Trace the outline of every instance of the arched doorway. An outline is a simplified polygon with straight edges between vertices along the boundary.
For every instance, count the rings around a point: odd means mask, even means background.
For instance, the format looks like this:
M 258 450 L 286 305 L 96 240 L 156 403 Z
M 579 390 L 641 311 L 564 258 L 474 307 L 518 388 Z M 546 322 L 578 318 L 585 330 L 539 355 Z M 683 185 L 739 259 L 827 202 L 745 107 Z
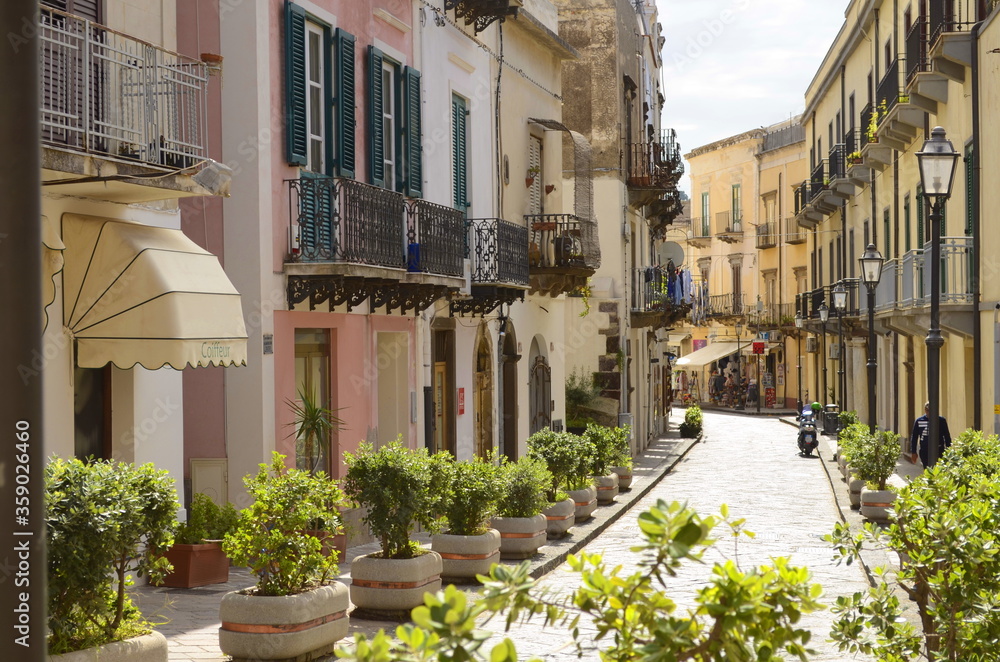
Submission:
M 512 321 L 508 318 L 502 318 L 501 327 L 503 338 L 501 361 L 502 361 L 502 422 L 503 426 L 502 439 L 503 446 L 501 450 L 502 454 L 513 462 L 518 457 L 517 402 L 518 397 L 517 380 L 517 362 L 520 358 L 517 349 L 516 333 Z
M 477 334 L 475 349 L 475 361 L 473 406 L 474 410 L 474 442 L 475 452 L 478 457 L 485 458 L 493 448 L 493 356 L 491 340 L 485 322 L 480 324 Z
M 551 426 L 551 369 L 546 355 L 544 338 L 537 336 L 532 341 L 529 356 L 529 400 L 530 404 L 529 435 Z

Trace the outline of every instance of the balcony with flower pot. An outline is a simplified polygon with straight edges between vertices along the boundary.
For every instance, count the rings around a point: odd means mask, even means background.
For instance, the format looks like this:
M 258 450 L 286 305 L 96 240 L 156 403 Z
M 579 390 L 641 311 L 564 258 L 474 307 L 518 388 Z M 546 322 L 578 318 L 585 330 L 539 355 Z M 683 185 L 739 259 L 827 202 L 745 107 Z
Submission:
M 871 170 L 865 163 L 863 155 L 861 151 L 863 143 L 863 130 L 859 128 L 853 128 L 845 134 L 844 153 L 844 166 L 847 179 L 857 190 L 870 183 L 871 178 Z
M 812 205 L 812 185 L 810 180 L 805 180 L 794 188 L 794 210 L 795 214 L 794 219 L 799 226 L 808 230 L 814 228 L 824 218 L 824 214 Z
M 466 232 L 471 270 L 471 288 L 468 294 L 451 298 L 451 309 L 453 314 L 487 315 L 501 305 L 523 300 L 529 285 L 529 232 L 527 227 L 499 218 L 480 218 L 466 220 Z
M 629 194 L 629 203 L 632 207 L 639 208 L 658 199 L 664 194 L 675 190 L 684 170 L 680 146 L 677 142 L 676 133 L 673 129 L 662 130 L 659 140 L 645 142 L 627 143 L 625 157 L 626 182 Z
M 570 214 L 540 214 L 536 215 L 525 215 L 524 219 L 529 232 L 529 273 L 532 292 L 541 292 L 553 295 L 570 292 L 586 284 L 588 278 L 593 275 L 600 264 L 596 222 Z
M 865 166 L 877 170 L 883 170 L 892 163 L 893 155 L 893 148 L 881 140 L 878 131 L 879 122 L 881 118 L 878 104 L 868 103 L 862 110 L 860 114 L 861 124 L 861 147 L 860 152 Z

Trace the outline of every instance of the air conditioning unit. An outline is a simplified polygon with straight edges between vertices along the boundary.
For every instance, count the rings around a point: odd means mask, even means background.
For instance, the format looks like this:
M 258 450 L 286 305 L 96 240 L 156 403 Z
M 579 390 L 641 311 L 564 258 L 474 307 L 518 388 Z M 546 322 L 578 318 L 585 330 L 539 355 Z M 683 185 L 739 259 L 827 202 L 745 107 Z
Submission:
M 806 353 L 816 353 L 818 350 L 818 339 L 814 337 L 808 337 L 806 340 Z
M 828 346 L 828 355 L 829 359 L 834 360 L 840 360 L 840 347 L 839 343 L 834 343 L 829 345 Z

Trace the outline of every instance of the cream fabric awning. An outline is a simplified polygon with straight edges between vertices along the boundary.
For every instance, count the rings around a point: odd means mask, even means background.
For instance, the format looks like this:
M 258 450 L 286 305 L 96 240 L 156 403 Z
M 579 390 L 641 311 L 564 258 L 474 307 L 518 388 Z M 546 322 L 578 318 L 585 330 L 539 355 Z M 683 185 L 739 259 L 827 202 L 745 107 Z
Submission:
M 678 359 L 675 365 L 686 368 L 693 368 L 702 367 L 729 355 L 736 353 L 738 349 L 737 343 L 731 342 L 715 342 Z
M 54 222 L 42 214 L 41 219 L 42 251 L 43 330 L 47 328 L 48 318 L 47 307 L 54 302 L 56 293 L 55 276 L 62 270 L 64 263 L 63 252 L 65 248 Z
M 246 333 L 240 297 L 215 256 L 196 245 L 179 230 L 148 226 L 130 222 L 64 213 L 62 237 L 66 246 L 63 283 L 64 323 L 76 338 L 77 366 L 95 368 L 111 363 L 122 369 L 139 364 L 150 370 L 168 365 L 174 368 L 209 366 L 246 365 Z

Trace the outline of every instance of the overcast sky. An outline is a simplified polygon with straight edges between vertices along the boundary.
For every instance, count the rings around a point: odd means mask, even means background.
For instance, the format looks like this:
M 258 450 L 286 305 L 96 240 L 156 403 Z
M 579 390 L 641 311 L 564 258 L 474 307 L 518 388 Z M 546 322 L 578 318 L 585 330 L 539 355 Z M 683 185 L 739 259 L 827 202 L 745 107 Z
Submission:
M 784 120 L 802 111 L 805 91 L 842 24 L 849 0 L 656 0 L 666 42 L 663 49 L 666 96 L 663 126 L 675 128 L 684 152 L 729 136 Z M 690 194 L 690 183 L 686 175 L 681 186 Z

